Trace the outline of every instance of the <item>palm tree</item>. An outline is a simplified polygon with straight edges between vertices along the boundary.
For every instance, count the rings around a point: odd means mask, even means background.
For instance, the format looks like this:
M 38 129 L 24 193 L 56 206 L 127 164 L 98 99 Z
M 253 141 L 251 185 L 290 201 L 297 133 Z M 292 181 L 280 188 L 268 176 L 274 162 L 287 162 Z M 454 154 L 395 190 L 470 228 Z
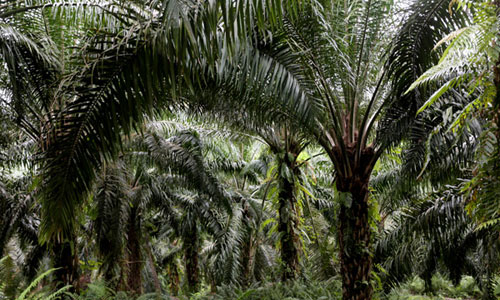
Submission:
M 300 265 L 299 258 L 301 253 L 300 230 L 299 226 L 301 215 L 299 201 L 301 192 L 299 188 L 301 181 L 307 180 L 299 168 L 304 164 L 299 158 L 308 145 L 306 138 L 293 128 L 284 124 L 270 124 L 260 120 L 250 112 L 244 111 L 237 105 L 232 105 L 222 102 L 210 107 L 205 103 L 203 113 L 213 115 L 207 119 L 224 124 L 235 130 L 239 130 L 258 137 L 261 142 L 267 146 L 274 157 L 274 165 L 267 166 L 268 172 L 272 171 L 270 178 L 276 181 L 276 193 L 278 218 L 276 227 L 280 237 L 280 249 L 281 261 L 283 265 L 282 281 L 296 279 L 299 274 Z M 263 198 L 268 197 L 272 190 L 267 185 Z M 243 183 L 241 190 L 245 188 Z M 228 92 L 228 88 L 223 92 Z
M 474 214 L 477 220 L 487 226 L 494 226 L 500 219 L 493 217 L 497 213 L 498 178 L 498 141 L 500 136 L 498 132 L 498 117 L 500 81 L 498 66 L 500 60 L 499 50 L 494 46 L 498 33 L 498 16 L 500 7 L 498 2 L 486 0 L 469 3 L 458 0 L 459 6 L 472 6 L 473 20 L 466 26 L 460 28 L 444 38 L 439 44 L 450 42 L 438 63 L 430 68 L 413 84 L 412 88 L 432 83 L 437 84 L 439 88 L 422 107 L 419 111 L 423 111 L 432 105 L 435 106 L 450 90 L 455 89 L 465 95 L 474 93 L 475 98 L 463 105 L 461 114 L 456 116 L 450 128 L 456 130 L 461 130 L 476 119 L 474 114 L 478 111 L 490 122 L 486 122 L 477 153 L 478 164 L 476 176 L 470 180 L 469 191 L 471 198 L 477 199 L 469 206 L 474 208 Z M 493 61 L 493 68 L 489 65 Z
M 160 172 L 177 173 L 183 177 L 168 177 L 156 182 L 157 187 L 153 188 L 152 200 L 159 209 L 164 219 L 161 224 L 172 227 L 175 235 L 182 239 L 182 248 L 184 252 L 187 289 L 189 293 L 196 292 L 200 285 L 200 253 L 203 232 L 209 233 L 215 239 L 215 246 L 220 252 L 228 253 L 221 258 L 228 260 L 238 260 L 237 255 L 241 238 L 233 234 L 239 235 L 241 230 L 225 224 L 227 219 L 234 219 L 240 222 L 238 209 L 233 208 L 233 200 L 213 173 L 214 171 L 203 158 L 204 146 L 195 132 L 184 129 L 167 139 L 163 138 L 159 133 L 148 133 L 142 142 L 148 152 L 148 157 Z M 230 258 L 229 252 L 236 256 Z
M 490 243 L 490 232 L 476 226 L 466 210 L 467 197 L 464 191 L 465 184 L 473 175 L 473 170 L 476 166 L 475 154 L 483 130 L 481 119 L 469 119 L 467 128 L 459 130 L 447 130 L 463 112 L 462 108 L 471 101 L 471 97 L 456 97 L 452 102 L 445 95 L 431 107 L 420 113 L 418 121 L 421 126 L 421 132 L 414 134 L 410 140 L 382 157 L 372 180 L 373 194 L 380 204 L 382 237 L 376 244 L 376 260 L 387 272 L 382 275 L 385 279 L 385 287 L 389 288 L 415 273 L 423 277 L 428 290 L 432 290 L 431 277 L 436 270 L 447 272 L 453 283 L 457 285 L 463 274 L 473 275 L 484 291 L 483 296 L 487 299 L 492 296 L 489 286 L 488 269 L 481 266 L 492 266 L 496 264 L 495 259 L 488 262 L 484 261 L 488 255 L 483 246 Z M 416 139 L 422 139 L 427 136 L 425 143 L 416 143 Z M 481 257 L 481 264 L 477 263 L 477 257 Z M 492 250 L 497 246 L 491 244 Z
M 426 93 L 425 88 L 405 95 L 409 85 L 438 57 L 430 52 L 437 39 L 461 14 L 449 16 L 445 0 L 422 0 L 416 2 L 399 33 L 391 44 L 385 66 L 377 59 L 386 52 L 393 30 L 383 30 L 391 25 L 382 22 L 391 11 L 384 1 L 352 1 L 320 3 L 313 1 L 299 5 L 294 1 L 276 1 L 275 5 L 264 5 L 267 1 L 248 9 L 252 3 L 185 3 L 171 2 L 165 7 L 136 7 L 123 13 L 110 13 L 118 25 L 101 35 L 96 35 L 86 46 L 85 67 L 68 81 L 67 100 L 46 130 L 42 190 L 44 202 L 43 241 L 65 241 L 65 249 L 70 249 L 75 207 L 81 203 L 104 158 L 115 154 L 122 133 L 128 133 L 154 106 L 163 107 L 176 103 L 169 98 L 180 99 L 179 88 L 185 86 L 191 91 L 198 86 L 208 87 L 214 82 L 237 90 L 241 99 L 249 101 L 248 94 L 258 95 L 263 104 L 272 99 L 280 100 L 280 104 L 270 111 L 280 110 L 287 117 L 303 122 L 304 127 L 326 151 L 336 169 L 336 188 L 341 194 L 339 241 L 345 299 L 369 299 L 371 295 L 369 276 L 371 268 L 369 216 L 368 185 L 373 167 L 384 150 L 400 141 L 410 129 L 416 111 Z M 64 208 L 58 216 L 47 213 L 58 208 Z
M 14 279 L 15 276 L 20 286 L 24 281 L 28 282 L 36 277 L 43 259 L 47 255 L 47 250 L 42 246 L 38 244 L 38 235 L 40 219 L 40 206 L 36 202 L 33 192 L 26 192 L 31 183 L 31 176 L 23 176 L 14 179 L 10 178 L 7 182 L 5 186 L 0 185 L 0 208 L 4 212 L 0 220 L 1 229 L 0 234 L 0 257 L 9 256 L 9 250 L 10 246 L 18 247 L 18 251 L 23 253 L 21 261 L 15 262 L 18 266 L 20 270 L 19 274 L 11 274 Z
M 466 199 L 461 186 L 448 186 L 441 190 L 430 194 L 424 195 L 425 199 L 415 199 L 407 206 L 403 207 L 392 215 L 391 225 L 377 244 L 376 256 L 387 272 L 387 287 L 397 284 L 409 276 L 416 273 L 423 277 L 427 290 L 432 291 L 431 277 L 438 270 L 447 272 L 454 285 L 459 285 L 462 274 L 473 275 L 483 292 L 483 299 L 494 299 L 491 276 L 493 271 L 499 264 L 498 257 L 491 256 L 492 251 L 498 248 L 498 241 L 490 239 L 496 232 L 483 228 L 477 227 L 465 209 Z
M 38 144 L 38 149 L 43 149 L 47 145 L 42 141 L 44 137 L 43 132 L 53 116 L 54 111 L 59 109 L 63 99 L 55 97 L 56 91 L 59 84 L 61 75 L 65 72 L 65 57 L 70 56 L 75 37 L 80 30 L 75 27 L 67 30 L 62 28 L 61 21 L 57 16 L 57 9 L 42 11 L 50 7 L 42 3 L 31 3 L 33 7 L 27 7 L 19 3 L 13 3 L 2 6 L 0 15 L 2 19 L 1 32 L 1 56 L 6 65 L 2 72 L 2 96 L 7 100 L 2 100 L 2 111 L 5 103 L 10 110 L 10 117 L 23 134 L 19 134 L 20 140 Z M 70 244 L 75 245 L 74 236 L 65 242 L 66 248 L 62 245 L 60 236 L 53 244 L 51 251 L 54 256 L 54 264 L 65 267 L 55 272 L 56 281 L 74 282 L 78 276 L 70 266 L 77 263 L 76 255 L 71 249 Z M 33 155 L 28 160 L 31 164 L 38 156 Z M 69 38 L 60 39 L 67 33 Z M 87 28 L 83 25 L 80 29 Z M 42 249 L 42 245 L 36 244 Z
M 9 244 L 24 254 L 20 260 L 15 261 L 21 271 L 18 275 L 13 270 L 12 277 L 20 285 L 25 281 L 29 281 L 36 277 L 40 264 L 47 253 L 46 248 L 38 244 L 38 236 L 40 220 L 40 206 L 36 200 L 36 192 L 30 188 L 34 183 L 32 170 L 35 145 L 31 139 L 26 137 L 13 122 L 12 117 L 16 113 L 9 110 L 7 106 L 2 106 L 2 112 L 5 112 L 2 128 L 2 141 L 0 145 L 0 208 L 3 212 L 0 218 L 0 257 L 9 256 Z M 6 290 L 10 284 L 6 284 Z M 6 257 L 6 261 L 11 260 Z
M 39 131 L 30 128 L 34 137 L 43 138 L 40 146 L 44 153 L 41 189 L 42 208 L 41 241 L 52 244 L 59 257 L 56 266 L 65 266 L 57 272 L 65 283 L 72 283 L 77 277 L 77 265 L 71 245 L 75 245 L 75 207 L 81 204 L 88 194 L 93 181 L 105 158 L 109 159 L 118 153 L 117 145 L 123 133 L 129 133 L 140 120 L 156 106 L 164 108 L 181 102 L 180 86 L 191 88 L 202 83 L 202 75 L 214 71 L 213 62 L 220 46 L 229 55 L 237 38 L 247 39 L 248 33 L 256 30 L 263 33 L 270 24 L 276 26 L 279 22 L 276 18 L 286 6 L 295 7 L 295 2 L 274 1 L 271 6 L 267 0 L 260 3 L 207 2 L 187 1 L 150 2 L 124 1 L 74 3 L 34 1 L 27 3 L 14 3 L 2 6 L 0 17 L 9 22 L 14 19 L 14 28 L 3 37 L 16 37 L 13 41 L 24 43 L 27 55 L 11 55 L 13 51 L 3 54 L 13 75 L 16 67 L 28 65 L 29 72 L 27 78 L 34 74 L 43 73 L 35 79 L 53 79 L 52 73 L 44 70 L 74 71 L 73 76 L 65 77 L 63 81 L 39 80 L 32 98 L 36 105 L 44 108 L 38 116 L 42 120 Z M 69 26 L 68 35 L 84 36 L 82 32 L 89 33 L 88 29 L 94 30 L 90 38 L 79 38 L 78 45 L 84 52 L 75 51 L 71 61 L 52 68 L 55 56 L 48 58 L 35 44 L 19 35 L 10 35 L 16 27 L 29 31 L 33 29 L 31 24 L 43 24 L 40 29 L 53 29 L 47 23 L 47 17 L 52 24 L 63 21 Z M 34 58 L 33 64 L 15 64 L 15 58 Z M 29 103 L 20 93 L 14 93 L 15 103 L 22 104 Z M 12 80 L 13 90 L 32 91 L 28 88 L 17 89 Z M 225 43 L 217 44 L 218 37 L 225 39 Z M 106 124 L 96 125 L 103 120 L 110 120 Z M 62 57 L 66 58 L 67 52 L 60 51 Z M 53 92 L 55 87 L 60 87 L 58 94 Z M 103 157 L 94 154 L 108 152 Z M 59 154 L 68 159 L 58 160 Z M 84 150 L 89 145 L 95 149 Z M 62 213 L 51 214 L 56 210 Z M 14 47 L 5 47 L 8 51 Z
M 157 211 L 162 218 L 154 217 L 160 228 L 165 226 L 174 230 L 175 236 L 181 238 L 186 263 L 185 270 L 188 292 L 198 291 L 200 280 L 199 254 L 202 238 L 202 224 L 215 236 L 220 235 L 225 229 L 219 213 L 214 213 L 214 209 L 231 206 L 227 195 L 203 161 L 200 142 L 195 134 L 185 131 L 181 131 L 167 139 L 156 132 L 148 130 L 147 134 L 135 136 L 127 145 L 128 152 L 124 153 L 122 158 L 106 166 L 98 181 L 94 198 L 97 215 L 94 226 L 98 237 L 99 250 L 104 260 L 101 271 L 110 282 L 119 277 L 119 282 L 114 281 L 118 287 L 122 286 L 136 294 L 141 294 L 142 288 L 141 272 L 143 267 L 143 253 L 150 250 L 140 245 L 149 238 L 141 224 L 145 215 L 150 215 Z M 135 166 L 134 177 L 129 166 Z M 156 169 L 151 173 L 145 169 L 152 168 Z M 126 257 L 126 263 L 120 263 L 123 257 Z M 128 282 L 123 282 L 124 277 Z
M 463 18 L 462 13 L 449 16 L 447 1 L 427 1 L 415 1 L 410 10 L 410 14 L 403 17 L 403 26 L 396 32 L 396 26 L 386 21 L 391 15 L 391 7 L 380 1 L 311 2 L 295 17 L 284 13 L 284 26 L 272 33 L 273 38 L 263 39 L 248 46 L 244 53 L 223 65 L 228 70 L 219 81 L 225 98 L 243 99 L 243 109 L 252 109 L 252 105 L 244 100 L 253 101 L 259 108 L 260 119 L 275 118 L 278 110 L 320 144 L 329 157 L 335 169 L 336 186 L 341 204 L 339 215 L 339 246 L 344 299 L 370 299 L 372 294 L 370 279 L 372 261 L 371 244 L 369 185 L 370 176 L 375 165 L 385 150 L 400 142 L 403 138 L 410 139 L 413 133 L 419 132 L 419 124 L 415 122 L 415 114 L 430 92 L 422 87 L 417 91 L 406 93 L 411 84 L 430 66 L 438 60 L 438 53 L 431 51 L 439 39 L 451 27 L 456 27 Z M 255 57 L 249 58 L 247 52 Z
M 94 198 L 97 215 L 94 226 L 97 236 L 97 244 L 99 252 L 103 258 L 101 269 L 105 279 L 111 284 L 115 283 L 117 287 L 121 286 L 139 296 L 142 292 L 142 276 L 143 258 L 141 245 L 144 239 L 144 230 L 142 226 L 142 215 L 148 202 L 148 191 L 140 181 L 142 172 L 140 168 L 133 174 L 126 166 L 124 161 L 119 160 L 106 166 L 96 185 L 96 192 Z
M 205 147 L 210 150 L 205 153 L 207 163 L 223 184 L 234 202 L 231 214 L 222 231 L 210 229 L 214 237 L 214 241 L 205 248 L 207 263 L 210 267 L 207 277 L 211 283 L 211 290 L 215 291 L 218 286 L 226 284 L 235 284 L 239 286 L 247 287 L 256 282 L 262 281 L 274 267 L 275 252 L 272 246 L 278 242 L 278 235 L 271 232 L 274 226 L 263 224 L 267 220 L 276 220 L 276 216 L 268 203 L 272 197 L 272 205 L 277 204 L 277 196 L 279 189 L 276 185 L 275 174 L 278 169 L 274 165 L 274 155 L 268 151 L 261 139 L 245 132 L 219 127 L 217 123 L 210 125 L 205 122 L 212 120 L 203 115 L 203 127 L 197 130 L 201 133 L 205 132 L 203 140 Z

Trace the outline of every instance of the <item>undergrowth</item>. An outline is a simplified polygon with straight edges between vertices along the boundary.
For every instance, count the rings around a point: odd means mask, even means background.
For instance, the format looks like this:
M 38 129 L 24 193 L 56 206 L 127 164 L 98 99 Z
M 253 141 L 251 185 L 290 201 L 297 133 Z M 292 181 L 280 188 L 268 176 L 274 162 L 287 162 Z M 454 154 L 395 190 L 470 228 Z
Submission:
M 68 287 L 57 290 L 50 290 L 47 286 L 42 288 L 38 286 L 42 279 L 49 275 L 53 270 L 49 270 L 41 275 L 14 298 L 5 297 L 0 289 L 0 299 L 27 300 L 71 299 L 76 300 L 300 300 L 332 300 L 341 299 L 341 281 L 336 278 L 324 281 L 309 281 L 301 280 L 285 283 L 280 282 L 274 283 L 266 283 L 252 286 L 246 289 L 231 285 L 218 287 L 216 293 L 209 291 L 207 287 L 199 292 L 190 296 L 185 295 L 174 297 L 167 294 L 150 293 L 139 296 L 132 296 L 123 291 L 115 291 L 107 287 L 105 282 L 99 281 L 89 284 L 79 295 L 68 292 Z M 379 292 L 374 295 L 374 299 L 385 300 L 424 300 L 481 299 L 481 291 L 471 276 L 464 276 L 459 285 L 455 286 L 446 278 L 438 274 L 432 277 L 432 292 L 427 291 L 423 280 L 417 276 L 393 289 L 387 295 Z M 500 278 L 496 278 L 495 296 L 500 297 Z

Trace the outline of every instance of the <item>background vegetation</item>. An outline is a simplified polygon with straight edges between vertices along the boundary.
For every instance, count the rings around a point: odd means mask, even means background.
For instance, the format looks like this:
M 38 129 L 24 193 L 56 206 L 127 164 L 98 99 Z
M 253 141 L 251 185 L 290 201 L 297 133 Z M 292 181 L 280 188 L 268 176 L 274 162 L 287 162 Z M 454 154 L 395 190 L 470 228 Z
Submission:
M 210 1 L 172 0 L 85 1 L 7 1 L 0 4 L 0 293 L 0 299 L 496 299 L 500 296 L 500 205 L 500 46 L 500 2 L 493 0 L 392 0 L 282 1 L 276 0 Z

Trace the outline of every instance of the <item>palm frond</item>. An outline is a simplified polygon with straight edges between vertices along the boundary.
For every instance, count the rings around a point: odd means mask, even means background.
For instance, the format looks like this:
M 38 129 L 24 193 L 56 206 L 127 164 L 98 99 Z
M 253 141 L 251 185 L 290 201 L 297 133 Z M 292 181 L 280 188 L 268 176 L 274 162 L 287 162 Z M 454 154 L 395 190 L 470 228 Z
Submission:
M 449 12 L 449 2 L 444 0 L 427 0 L 415 2 L 410 10 L 412 14 L 404 21 L 404 25 L 396 36 L 391 51 L 388 56 L 386 68 L 389 75 L 393 78 L 390 97 L 386 102 L 384 115 L 380 121 L 377 131 L 377 142 L 383 148 L 394 145 L 402 139 L 411 128 L 411 123 L 415 118 L 416 113 L 427 99 L 430 88 L 420 88 L 407 93 L 411 85 L 429 68 L 439 61 L 439 52 L 433 50 L 440 39 L 454 29 L 460 28 L 467 20 L 467 14 L 463 11 L 458 11 L 451 16 Z

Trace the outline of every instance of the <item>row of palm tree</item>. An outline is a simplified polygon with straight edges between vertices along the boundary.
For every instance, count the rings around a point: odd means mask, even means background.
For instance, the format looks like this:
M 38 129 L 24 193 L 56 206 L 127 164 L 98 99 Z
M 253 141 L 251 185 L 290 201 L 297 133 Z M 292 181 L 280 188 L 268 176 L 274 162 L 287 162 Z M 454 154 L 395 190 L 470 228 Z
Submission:
M 176 218 L 174 213 L 163 216 L 183 240 L 189 286 L 195 290 L 199 280 L 196 254 L 200 248 L 201 222 L 214 237 L 214 248 L 228 247 L 226 225 L 210 218 L 212 201 L 219 202 L 218 214 L 226 214 L 232 222 L 256 223 L 257 228 L 246 227 L 246 239 L 243 272 L 248 280 L 259 243 L 258 228 L 262 222 L 262 209 L 254 215 L 244 208 L 254 200 L 241 200 L 242 215 L 233 214 L 235 198 L 222 189 L 215 176 L 200 171 L 204 163 L 195 137 L 187 133 L 167 139 L 155 134 L 145 134 L 146 151 L 159 170 L 174 170 L 189 178 L 175 184 L 197 190 L 188 196 L 172 194 L 153 195 L 154 188 L 143 188 L 146 183 L 164 184 L 150 178 L 146 169 L 131 166 L 124 159 L 125 136 L 133 139 L 148 115 L 160 114 L 167 110 L 182 110 L 216 119 L 229 126 L 259 137 L 267 144 L 276 160 L 277 229 L 285 280 L 297 277 L 302 249 L 299 235 L 303 203 L 308 198 L 307 181 L 300 170 L 306 165 L 300 156 L 310 144 L 326 154 L 334 181 L 328 189 L 338 201 L 338 247 L 344 299 L 371 299 L 373 292 L 371 285 L 374 200 L 370 198 L 370 179 L 386 153 L 402 143 L 405 149 L 407 166 L 417 177 L 430 168 L 429 164 L 449 149 L 448 144 L 461 143 L 459 150 L 468 146 L 470 132 L 481 126 L 476 119 L 470 121 L 473 130 L 459 130 L 451 135 L 438 130 L 449 123 L 446 114 L 436 120 L 436 110 L 417 114 L 419 110 L 442 98 L 441 111 L 461 116 L 458 111 L 474 102 L 455 78 L 440 89 L 443 73 L 430 68 L 439 61 L 441 53 L 450 58 L 454 52 L 435 46 L 445 36 L 478 20 L 473 20 L 465 2 L 450 15 L 450 0 L 418 0 L 402 12 L 390 1 L 346 1 L 200 1 L 128 2 L 12 3 L 2 7 L 2 56 L 5 62 L 5 86 L 14 122 L 38 146 L 36 194 L 41 204 L 40 243 L 49 244 L 59 281 L 76 286 L 79 278 L 77 251 L 80 212 L 89 198 L 98 203 L 98 213 L 122 217 L 111 231 L 103 222 L 105 215 L 96 219 L 103 254 L 112 262 L 126 250 L 129 263 L 120 266 L 120 272 L 140 274 L 141 215 L 151 206 L 168 211 L 168 201 L 155 199 L 176 199 L 186 215 Z M 140 294 L 140 277 L 120 276 L 133 291 Z M 485 26 L 492 27 L 491 11 L 484 7 Z M 113 230 L 126 231 L 128 239 L 112 234 Z M 244 189 L 248 175 L 243 175 L 239 188 Z M 265 185 L 261 192 L 264 200 L 269 192 Z M 460 39 L 475 28 L 461 31 Z M 114 273 L 110 268 L 106 273 L 110 280 Z M 428 149 L 441 146 L 434 154 Z

